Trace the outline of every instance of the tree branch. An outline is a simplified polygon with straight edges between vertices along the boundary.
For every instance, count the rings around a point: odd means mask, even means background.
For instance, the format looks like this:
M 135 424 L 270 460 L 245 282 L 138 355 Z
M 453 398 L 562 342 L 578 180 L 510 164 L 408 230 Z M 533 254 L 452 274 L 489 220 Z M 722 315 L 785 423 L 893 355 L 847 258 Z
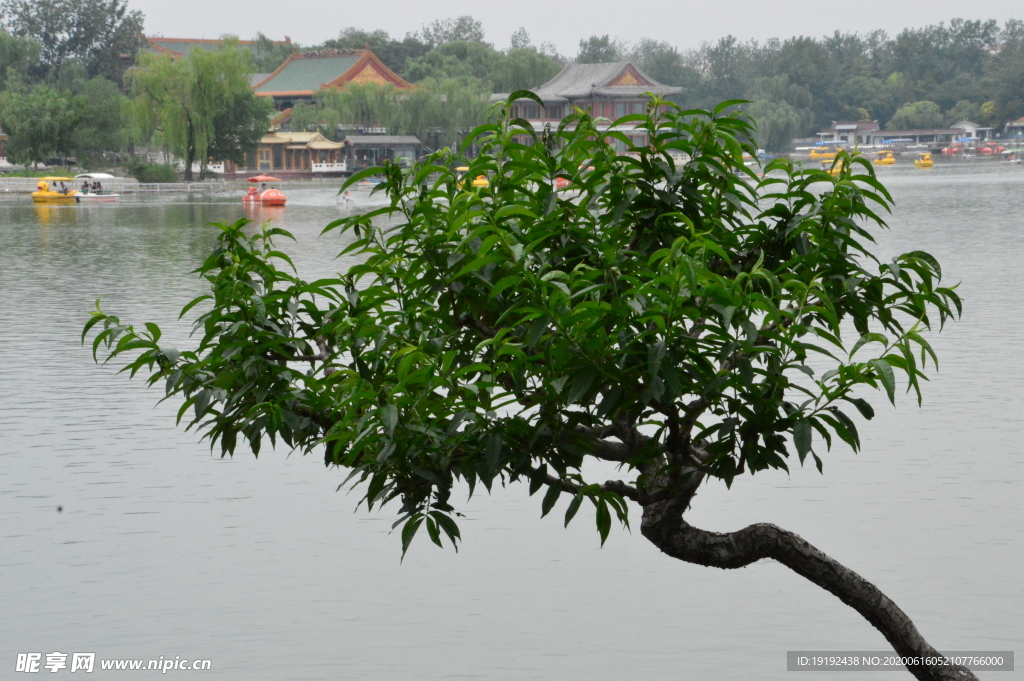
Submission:
M 326 363 L 332 356 L 332 355 L 325 339 L 317 337 L 316 342 L 319 349 L 319 353 L 311 355 L 298 355 L 287 358 L 287 361 L 309 361 L 311 364 L 316 361 L 320 361 Z M 325 366 L 324 371 L 325 375 L 329 376 L 337 370 L 333 368 Z
M 639 491 L 634 487 L 620 480 L 608 480 L 601 487 L 602 491 L 618 493 L 621 496 L 639 502 L 640 498 Z M 559 483 L 562 485 L 562 491 L 574 495 L 578 494 L 581 488 L 575 483 L 547 474 L 545 481 L 547 485 L 552 486 Z
M 684 521 L 677 505 L 669 501 L 645 506 L 641 527 L 641 533 L 666 554 L 686 562 L 725 569 L 741 568 L 762 559 L 774 559 L 837 597 L 859 613 L 881 632 L 899 655 L 911 657 L 941 656 L 922 636 L 909 617 L 874 585 L 814 547 L 797 535 L 770 524 L 756 524 L 732 533 L 716 533 L 694 528 Z M 977 681 L 977 677 L 964 667 L 914 665 L 907 668 L 919 681 Z

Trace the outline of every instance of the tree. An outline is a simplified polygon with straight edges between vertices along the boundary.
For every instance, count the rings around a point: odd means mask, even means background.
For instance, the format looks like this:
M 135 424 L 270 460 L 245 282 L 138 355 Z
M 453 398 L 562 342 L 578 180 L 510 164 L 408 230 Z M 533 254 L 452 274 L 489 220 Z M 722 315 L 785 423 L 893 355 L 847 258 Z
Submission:
M 270 130 L 270 119 L 274 112 L 273 102 L 268 98 L 254 96 L 251 92 L 239 93 L 213 117 L 213 136 L 207 151 L 208 158 L 232 162 L 242 167 L 245 163 L 247 154 L 254 154 L 261 139 Z
M 807 86 L 790 83 L 788 75 L 782 75 L 769 78 L 760 78 L 751 86 L 748 96 L 753 101 L 742 108 L 757 122 L 757 138 L 764 148 L 774 151 L 785 150 L 789 148 L 793 139 L 805 133 L 812 123 L 814 116 L 810 108 L 813 100 Z
M 74 58 L 84 64 L 90 77 L 101 75 L 119 83 L 124 73 L 145 43 L 143 14 L 137 10 L 129 11 L 127 0 L 4 0 L 0 8 L 5 28 L 13 35 L 32 38 L 41 44 L 41 63 L 52 72 L 67 59 Z
M 580 41 L 579 51 L 576 58 L 576 63 L 601 63 L 622 61 L 627 53 L 627 49 L 620 41 L 612 39 L 606 34 L 602 36 L 592 36 Z
M 185 162 L 184 176 L 187 181 L 193 179 L 192 166 L 197 160 L 203 173 L 208 162 L 210 150 L 218 138 L 218 120 L 220 125 L 219 153 L 226 153 L 230 147 L 228 140 L 232 134 L 256 130 L 262 125 L 258 116 L 267 109 L 250 101 L 255 98 L 249 87 L 248 76 L 252 68 L 246 53 L 239 49 L 236 41 L 227 40 L 216 50 L 192 50 L 182 59 L 173 59 L 167 55 L 141 54 L 138 68 L 126 74 L 132 95 L 132 112 L 140 128 L 151 131 L 161 131 L 170 150 Z M 226 136 L 222 133 L 229 130 L 235 131 Z
M 502 58 L 502 54 L 489 45 L 473 41 L 456 41 L 445 43 L 431 50 L 421 57 L 409 60 L 406 64 L 406 77 L 412 82 L 418 82 L 427 78 L 444 79 L 474 78 L 484 81 L 490 81 L 497 64 Z
M 81 121 L 74 134 L 74 143 L 75 153 L 80 165 L 91 168 L 104 152 L 121 150 L 127 142 L 123 122 L 127 100 L 114 83 L 102 77 L 96 77 L 85 82 L 82 86 L 80 94 L 84 101 Z
M 744 106 L 744 110 L 757 122 L 757 139 L 761 146 L 770 151 L 781 151 L 789 149 L 793 139 L 797 137 L 806 123 L 805 118 L 791 105 L 784 101 L 758 100 Z
M 512 92 L 520 89 L 537 88 L 559 73 L 563 65 L 552 56 L 541 52 L 531 45 L 523 48 L 511 49 L 500 56 L 491 67 L 489 79 L 495 92 Z
M 9 78 L 25 79 L 38 62 L 41 48 L 38 42 L 30 38 L 13 36 L 0 28 L 0 89 L 5 88 Z
M 407 61 L 421 57 L 430 51 L 430 47 L 414 35 L 408 35 L 401 41 L 391 38 L 387 32 L 382 30 L 368 31 L 349 26 L 340 32 L 338 38 L 326 41 L 322 47 L 329 49 L 364 49 L 368 47 L 378 58 L 394 72 L 404 77 Z
M 253 40 L 249 48 L 254 73 L 272 73 L 295 51 L 297 46 L 291 43 L 282 43 L 273 41 L 260 31 Z
M 840 101 L 853 108 L 862 108 L 867 111 L 872 120 L 888 120 L 895 112 L 895 96 L 888 84 L 880 79 L 864 76 L 856 76 L 846 81 L 841 87 L 839 93 Z
M 713 45 L 704 43 L 699 50 L 690 57 L 691 64 L 702 76 L 702 99 L 707 103 L 737 99 L 743 99 L 748 87 L 754 78 L 753 64 L 758 61 L 754 56 L 755 45 L 740 43 L 734 36 L 726 36 Z
M 513 33 L 510 38 L 510 49 L 512 50 L 528 48 L 532 45 L 529 34 L 525 28 L 521 26 L 515 31 Z
M 814 123 L 821 125 L 828 124 L 838 107 L 835 94 L 839 69 L 833 62 L 827 49 L 815 39 L 806 37 L 796 37 L 785 40 L 772 58 L 772 74 L 785 74 L 794 85 L 806 87 L 812 98 L 810 107 L 814 112 Z
M 457 80 L 450 79 L 442 80 L 427 79 L 419 83 L 417 88 L 404 102 L 407 115 L 403 128 L 404 134 L 415 135 L 430 149 L 459 148 L 475 128 L 487 120 L 488 100 L 488 90 L 479 82 L 471 79 Z
M 7 146 L 8 156 L 14 163 L 33 164 L 43 162 L 55 155 L 66 157 L 74 152 L 76 145 L 76 132 L 85 119 L 88 103 L 84 97 L 63 93 L 43 84 L 32 88 L 23 86 L 7 90 L 0 100 L 0 115 L 5 130 L 9 137 Z
M 686 65 L 680 52 L 668 43 L 647 38 L 642 38 L 630 49 L 629 58 L 646 73 L 657 81 L 672 86 L 683 87 L 690 91 L 696 90 L 699 84 L 700 77 L 696 70 Z
M 992 103 L 991 112 L 985 116 L 994 121 L 1009 121 L 1024 115 L 1024 22 L 1017 20 L 1009 20 L 1003 30 L 1003 44 L 990 67 L 986 80 Z
M 929 101 L 921 101 L 905 105 L 896 112 L 886 125 L 886 130 L 932 129 L 941 127 L 943 123 L 942 113 L 938 105 Z
M 484 39 L 483 23 L 466 14 L 455 18 L 450 18 L 442 20 L 435 20 L 431 24 L 423 26 L 420 32 L 414 36 L 423 43 L 432 48 L 451 42 L 477 42 L 482 43 Z
M 690 563 L 732 569 L 772 557 L 846 602 L 883 633 L 900 656 L 935 655 L 908 617 L 873 585 L 788 531 L 763 523 L 723 535 L 692 527 L 683 517 L 701 483 L 787 467 L 810 456 L 819 469 L 833 441 L 860 447 L 852 410 L 871 419 L 873 408 L 861 395 L 874 387 L 895 401 L 898 374 L 917 395 L 932 351 L 922 332 L 959 314 L 960 302 L 931 256 L 918 250 L 879 262 L 869 248 L 891 199 L 866 161 L 843 154 L 846 168 L 837 176 L 776 159 L 761 180 L 743 165 L 742 152 L 755 153 L 744 116 L 659 110 L 641 123 L 651 144 L 621 156 L 615 147 L 627 136 L 598 129 L 586 114 L 576 114 L 572 125 L 539 136 L 509 119 L 512 103 L 533 93 L 515 92 L 502 105 L 500 121 L 477 129 L 483 152 L 473 161 L 442 151 L 411 169 L 383 167 L 389 206 L 330 224 L 353 236 L 345 251 L 363 260 L 337 279 L 303 282 L 271 241 L 290 235 L 268 225 L 250 237 L 244 221 L 220 225 L 220 244 L 199 270 L 211 290 L 185 307 L 205 310 L 195 322 L 199 345 L 183 352 L 161 344 L 159 327 L 134 328 L 97 308 L 82 333 L 109 359 L 132 353 L 125 371 L 150 371 L 149 382 L 184 400 L 180 411 L 224 454 L 233 454 L 241 438 L 258 454 L 265 439 L 307 451 L 324 451 L 325 463 L 350 469 L 368 507 L 399 501 L 403 553 L 422 527 L 437 545 L 461 540 L 453 491 L 520 482 L 543 494 L 543 516 L 567 497 L 566 524 L 589 502 L 602 543 L 608 538 L 614 517 L 626 525 L 631 507 L 641 511 L 640 533 L 667 555 Z M 628 479 L 600 483 L 585 479 L 585 461 L 620 463 Z M 966 669 L 923 665 L 909 667 L 918 679 L 975 679 Z M 461 164 L 491 179 L 488 189 L 472 190 L 452 168 Z M 558 177 L 572 182 L 572 197 L 555 192 Z M 672 159 L 682 152 L 689 162 L 677 168 Z
M 944 117 L 944 121 L 945 125 L 952 125 L 960 122 L 964 120 L 970 120 L 974 122 L 978 122 L 982 120 L 982 113 L 981 106 L 968 100 L 960 100 L 954 107 L 947 111 Z
M 313 105 L 299 105 L 293 109 L 292 124 L 295 129 L 302 130 L 316 127 L 326 136 L 336 139 L 341 136 L 339 125 L 351 126 L 358 129 L 383 127 L 392 135 L 414 135 L 430 148 L 457 147 L 471 130 L 486 120 L 487 92 L 483 84 L 472 78 L 439 80 L 428 78 L 419 83 L 414 91 L 401 91 L 390 85 L 352 83 L 341 89 L 332 89 L 319 92 Z

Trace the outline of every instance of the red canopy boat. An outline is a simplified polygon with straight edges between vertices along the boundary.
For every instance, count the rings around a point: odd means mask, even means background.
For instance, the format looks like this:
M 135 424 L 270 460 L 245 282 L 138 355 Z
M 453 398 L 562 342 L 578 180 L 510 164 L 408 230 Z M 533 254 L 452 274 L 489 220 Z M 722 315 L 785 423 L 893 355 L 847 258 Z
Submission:
M 249 177 L 247 181 L 253 183 L 260 183 L 264 185 L 259 188 L 255 186 L 250 187 L 247 193 L 243 198 L 244 202 L 249 203 L 266 205 L 281 206 L 285 205 L 286 201 L 285 195 L 279 190 L 275 188 L 266 188 L 265 183 L 268 182 L 279 181 L 281 179 L 263 174 Z

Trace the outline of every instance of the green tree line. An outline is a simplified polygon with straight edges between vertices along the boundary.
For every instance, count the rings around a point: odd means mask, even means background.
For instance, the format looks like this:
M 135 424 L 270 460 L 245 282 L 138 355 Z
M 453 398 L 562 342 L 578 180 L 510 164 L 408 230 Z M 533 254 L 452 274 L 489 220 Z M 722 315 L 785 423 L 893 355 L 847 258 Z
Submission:
M 881 31 L 744 42 L 731 35 L 689 50 L 646 37 L 631 44 L 602 34 L 581 39 L 575 56 L 561 56 L 551 44 L 534 44 L 524 27 L 514 32 L 504 49 L 487 42 L 482 23 L 470 16 L 438 20 L 398 39 L 383 31 L 348 27 L 320 45 L 281 44 L 261 34 L 244 50 L 227 39 L 218 58 L 190 54 L 177 65 L 144 50 L 143 15 L 127 9 L 127 1 L 1 0 L 0 5 L 0 114 L 12 162 L 31 163 L 54 157 L 73 157 L 86 166 L 106 161 L 141 144 L 164 149 L 184 160 L 195 159 L 202 167 L 210 156 L 240 161 L 266 128 L 267 106 L 248 93 L 247 75 L 272 71 L 295 50 L 370 49 L 393 71 L 418 87 L 411 92 L 366 86 L 325 93 L 293 112 L 292 129 L 319 129 L 334 140 L 351 128 L 384 127 L 392 134 L 415 134 L 430 148 L 457 145 L 466 132 L 485 120 L 489 95 L 539 87 L 571 60 L 583 63 L 631 60 L 656 80 L 683 89 L 675 101 L 684 106 L 710 108 L 727 99 L 746 99 L 745 110 L 758 121 L 758 143 L 775 151 L 836 121 L 876 121 L 888 129 L 940 127 L 966 118 L 995 127 L 1024 115 L 1024 21 L 961 20 L 905 30 L 892 37 Z
M 687 50 L 648 37 L 631 44 L 606 35 L 583 38 L 574 57 L 560 56 L 551 45 L 534 46 L 522 27 L 511 36 L 508 49 L 499 49 L 486 41 L 481 23 L 469 17 L 439 21 L 399 40 L 386 32 L 347 28 L 317 48 L 355 49 L 369 47 L 388 67 L 412 83 L 459 81 L 469 93 L 478 89 L 490 93 L 536 88 L 555 75 L 569 60 L 585 63 L 631 60 L 657 81 L 684 89 L 676 101 L 685 106 L 712 108 L 719 102 L 732 99 L 750 100 L 745 109 L 758 121 L 759 144 L 774 150 L 786 149 L 793 138 L 807 136 L 835 121 L 876 121 L 888 129 L 943 127 L 967 118 L 995 128 L 1024 115 L 1024 22 L 956 19 L 922 28 L 909 28 L 892 37 L 880 30 L 862 34 L 838 32 L 819 38 L 805 36 L 744 42 L 731 35 Z M 325 98 L 317 106 L 330 109 Z

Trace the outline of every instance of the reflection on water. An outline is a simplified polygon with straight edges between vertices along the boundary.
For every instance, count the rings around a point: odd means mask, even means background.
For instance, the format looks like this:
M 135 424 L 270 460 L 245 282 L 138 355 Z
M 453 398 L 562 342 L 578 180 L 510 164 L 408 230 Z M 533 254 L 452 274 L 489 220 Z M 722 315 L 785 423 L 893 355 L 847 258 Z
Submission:
M 244 204 L 244 213 L 246 218 L 260 223 L 274 221 L 281 222 L 287 209 L 286 206 L 265 206 L 261 204 L 251 203 Z
M 33 203 L 32 206 L 37 220 L 40 225 L 66 225 L 75 224 L 77 216 L 75 212 L 76 206 L 72 204 L 64 205 L 55 205 L 40 203 Z
M 240 197 L 131 198 L 105 206 L 35 206 L 25 200 L 0 202 L 0 536 L 3 616 L 0 620 L 0 664 L 12 664 L 17 652 L 90 651 L 101 657 L 209 657 L 216 678 L 383 679 L 785 678 L 786 649 L 883 649 L 881 635 L 832 597 L 773 563 L 728 573 L 683 564 L 663 557 L 635 532 L 615 534 L 603 550 L 584 514 L 566 531 L 557 518 L 539 520 L 539 503 L 518 486 L 468 504 L 462 552 L 439 551 L 423 540 L 400 565 L 398 538 L 389 532 L 393 514 L 352 513 L 357 496 L 334 492 L 343 477 L 315 460 L 282 451 L 220 459 L 174 424 L 175 404 L 155 405 L 160 393 L 92 363 L 78 339 L 85 313 L 98 297 L 124 320 L 160 322 L 170 343 L 187 344 L 188 325 L 176 321 L 179 308 L 203 289 L 193 274 L 217 236 L 205 223 L 245 216 Z M 919 411 L 904 399 L 898 412 L 879 403 L 879 418 L 861 428 L 865 449 L 859 456 L 840 449 L 825 456 L 826 475 L 802 469 L 738 481 L 731 493 L 712 484 L 694 502 L 692 522 L 717 531 L 766 520 L 791 528 L 875 582 L 915 618 L 925 636 L 941 649 L 1020 649 L 1023 624 L 1021 509 L 1024 360 L 1015 350 L 1022 314 L 1020 261 L 1024 260 L 1024 172 L 981 163 L 939 166 L 927 174 L 901 168 L 880 169 L 899 204 L 879 252 L 922 248 L 935 253 L 967 302 L 964 320 L 933 340 L 943 362 Z M 307 278 L 329 275 L 351 263 L 333 260 L 345 237 L 319 230 L 348 211 L 329 189 L 289 189 L 286 209 L 256 214 L 296 234 L 296 244 L 282 244 Z

